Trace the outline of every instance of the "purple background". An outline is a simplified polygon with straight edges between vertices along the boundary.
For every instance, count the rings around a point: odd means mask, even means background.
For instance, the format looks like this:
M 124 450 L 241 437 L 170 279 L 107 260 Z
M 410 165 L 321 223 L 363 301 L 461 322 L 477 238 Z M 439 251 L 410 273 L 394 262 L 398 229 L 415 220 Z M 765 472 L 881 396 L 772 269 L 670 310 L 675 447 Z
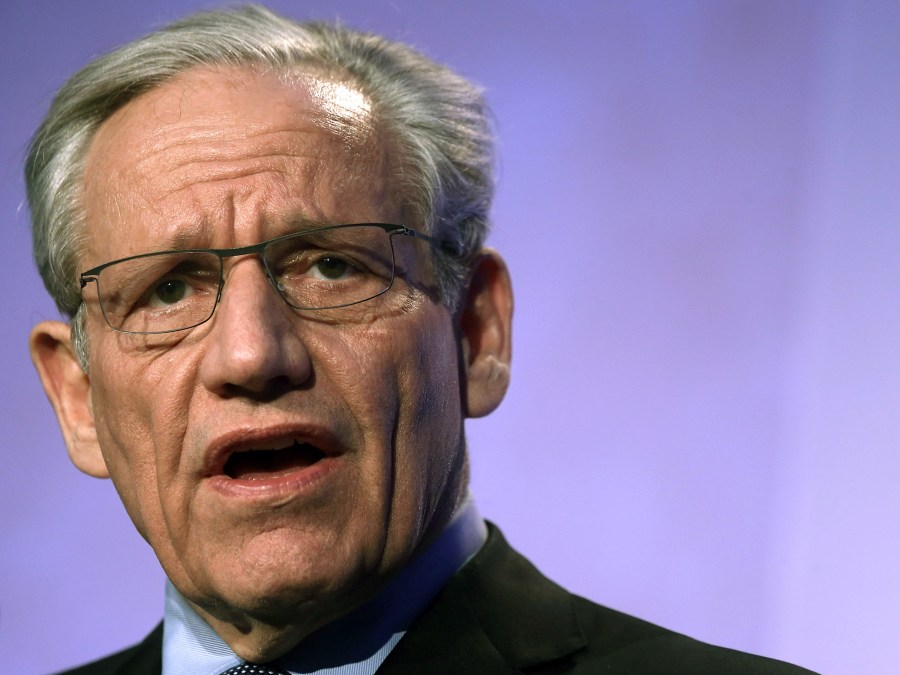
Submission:
M 900 205 L 900 2 L 892 0 L 615 1 L 458 0 L 428 3 L 409 0 L 281 0 L 270 5 L 297 18 L 334 18 L 410 42 L 484 85 L 498 121 L 500 163 L 493 243 L 509 258 L 517 294 L 513 386 L 498 413 L 469 425 L 476 497 L 482 510 L 546 573 L 583 595 L 709 641 L 791 660 L 831 673 L 893 673 L 900 658 L 900 543 L 896 524 L 900 505 Z M 27 139 L 66 75 L 93 56 L 205 3 L 177 0 L 157 2 L 5 0 L 0 10 L 2 117 L 0 140 L 0 212 L 4 228 L 2 432 L 4 444 L 0 491 L 0 673 L 46 673 L 108 652 L 143 637 L 161 615 L 162 578 L 150 549 L 136 536 L 110 484 L 87 478 L 70 466 L 53 416 L 26 355 L 27 330 L 55 313 L 32 266 L 20 168 Z

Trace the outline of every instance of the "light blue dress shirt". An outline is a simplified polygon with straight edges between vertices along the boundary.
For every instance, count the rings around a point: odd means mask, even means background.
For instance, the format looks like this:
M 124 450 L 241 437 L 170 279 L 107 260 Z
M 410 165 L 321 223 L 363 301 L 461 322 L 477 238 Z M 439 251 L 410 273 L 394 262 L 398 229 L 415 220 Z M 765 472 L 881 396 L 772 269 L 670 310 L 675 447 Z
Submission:
M 295 675 L 373 675 L 414 620 L 456 571 L 478 552 L 487 537 L 487 528 L 470 497 L 437 540 L 410 562 L 377 597 L 349 614 L 327 625 L 301 642 L 296 648 L 273 663 Z M 218 675 L 242 662 L 231 649 L 193 609 L 185 598 L 167 582 L 163 635 L 163 675 Z

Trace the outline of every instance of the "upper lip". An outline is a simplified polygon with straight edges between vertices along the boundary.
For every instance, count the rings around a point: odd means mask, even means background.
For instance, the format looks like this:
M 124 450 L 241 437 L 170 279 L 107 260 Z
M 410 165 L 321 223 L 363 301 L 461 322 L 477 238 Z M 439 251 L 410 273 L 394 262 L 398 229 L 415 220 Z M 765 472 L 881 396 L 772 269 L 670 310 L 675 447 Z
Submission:
M 221 475 L 230 456 L 237 452 L 256 450 L 267 450 L 287 448 L 295 443 L 313 445 L 326 456 L 335 456 L 344 452 L 345 448 L 335 433 L 321 426 L 308 424 L 287 424 L 267 427 L 251 426 L 233 429 L 218 435 L 207 445 L 204 458 L 204 476 Z

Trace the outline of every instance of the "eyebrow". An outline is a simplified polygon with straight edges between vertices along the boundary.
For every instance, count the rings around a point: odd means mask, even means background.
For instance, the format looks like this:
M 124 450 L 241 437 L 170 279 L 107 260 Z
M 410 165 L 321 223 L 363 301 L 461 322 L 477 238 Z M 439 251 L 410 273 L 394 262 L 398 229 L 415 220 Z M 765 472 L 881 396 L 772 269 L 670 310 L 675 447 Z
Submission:
M 176 231 L 167 237 L 154 244 L 154 250 L 176 250 L 193 248 L 197 248 L 197 242 L 209 227 L 207 221 L 181 224 Z
M 215 248 L 211 240 L 203 235 L 215 234 L 214 225 L 207 219 L 197 222 L 183 224 L 173 233 L 155 243 L 153 249 L 147 252 L 186 250 L 202 248 Z M 341 224 L 345 221 L 321 221 L 299 216 L 291 216 L 279 221 L 277 228 L 271 222 L 263 223 L 272 229 L 259 241 L 263 241 L 303 230 Z

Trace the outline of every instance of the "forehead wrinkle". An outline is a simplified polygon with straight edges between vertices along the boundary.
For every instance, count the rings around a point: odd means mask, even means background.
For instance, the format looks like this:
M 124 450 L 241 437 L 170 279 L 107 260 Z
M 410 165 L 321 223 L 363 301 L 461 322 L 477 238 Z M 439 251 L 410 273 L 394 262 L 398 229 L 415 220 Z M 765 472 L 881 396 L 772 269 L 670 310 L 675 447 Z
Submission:
M 286 173 L 303 169 L 303 164 L 315 164 L 323 153 L 322 148 L 310 138 L 317 135 L 328 141 L 335 142 L 326 132 L 297 129 L 262 130 L 251 134 L 241 135 L 239 143 L 235 142 L 234 134 L 219 133 L 193 134 L 173 141 L 170 135 L 162 143 L 135 159 L 130 172 L 139 178 L 146 174 L 159 179 L 159 164 L 165 169 L 167 177 L 181 176 L 181 183 L 222 180 L 271 171 Z M 152 169 L 146 172 L 143 167 L 149 163 Z
M 286 221 L 295 219 L 334 222 L 354 215 L 337 216 L 350 193 L 370 193 L 361 213 L 378 213 L 383 205 L 394 200 L 393 160 L 384 130 L 364 108 L 356 105 L 357 116 L 338 100 L 330 107 L 323 104 L 323 97 L 304 92 L 302 85 L 270 108 L 251 106 L 249 116 L 240 105 L 231 110 L 227 93 L 218 109 L 214 100 L 192 108 L 190 81 L 177 86 L 163 85 L 155 93 L 172 104 L 159 103 L 152 90 L 142 102 L 139 96 L 102 124 L 89 149 L 89 170 L 84 175 L 103 218 L 114 229 L 128 228 L 123 212 L 155 211 L 153 230 L 141 246 L 120 235 L 114 256 L 121 246 L 136 252 L 194 246 L 212 236 L 210 230 L 221 229 L 224 202 L 262 201 L 273 209 L 241 208 L 243 221 Z M 214 82 L 200 81 L 201 87 L 234 84 L 220 77 Z M 259 83 L 246 86 L 252 96 Z M 214 193 L 202 191 L 215 183 Z M 262 82 L 263 95 L 269 85 Z
M 289 160 L 306 156 L 312 161 L 325 152 L 324 147 L 340 148 L 349 165 L 363 170 L 384 163 L 383 148 L 368 98 L 355 87 L 328 78 L 306 77 L 288 83 L 243 70 L 233 74 L 198 71 L 189 72 L 133 101 L 117 112 L 99 130 L 93 146 L 103 158 L 108 174 L 129 173 L 140 179 L 147 175 L 159 179 L 160 167 L 155 165 L 147 172 L 142 166 L 160 160 L 166 179 L 180 171 L 186 175 L 181 182 L 169 182 L 168 189 L 176 189 L 186 183 L 189 163 L 203 167 L 199 174 L 200 179 L 221 180 L 230 174 L 240 178 L 255 169 L 252 160 L 266 155 L 286 160 L 280 168 L 294 169 Z M 249 117 L 229 111 L 228 94 L 221 108 L 209 109 L 208 102 L 200 104 L 200 110 L 187 109 L 188 99 L 219 86 L 231 91 L 273 86 L 288 87 L 290 96 L 275 105 Z M 236 77 L 249 75 L 257 78 L 255 83 L 245 83 Z M 227 166 L 232 159 L 246 164 L 242 169 Z M 131 146 L 129 153 L 114 152 L 121 145 Z M 202 166 L 222 161 L 223 167 Z M 119 158 L 118 166 L 109 156 Z

